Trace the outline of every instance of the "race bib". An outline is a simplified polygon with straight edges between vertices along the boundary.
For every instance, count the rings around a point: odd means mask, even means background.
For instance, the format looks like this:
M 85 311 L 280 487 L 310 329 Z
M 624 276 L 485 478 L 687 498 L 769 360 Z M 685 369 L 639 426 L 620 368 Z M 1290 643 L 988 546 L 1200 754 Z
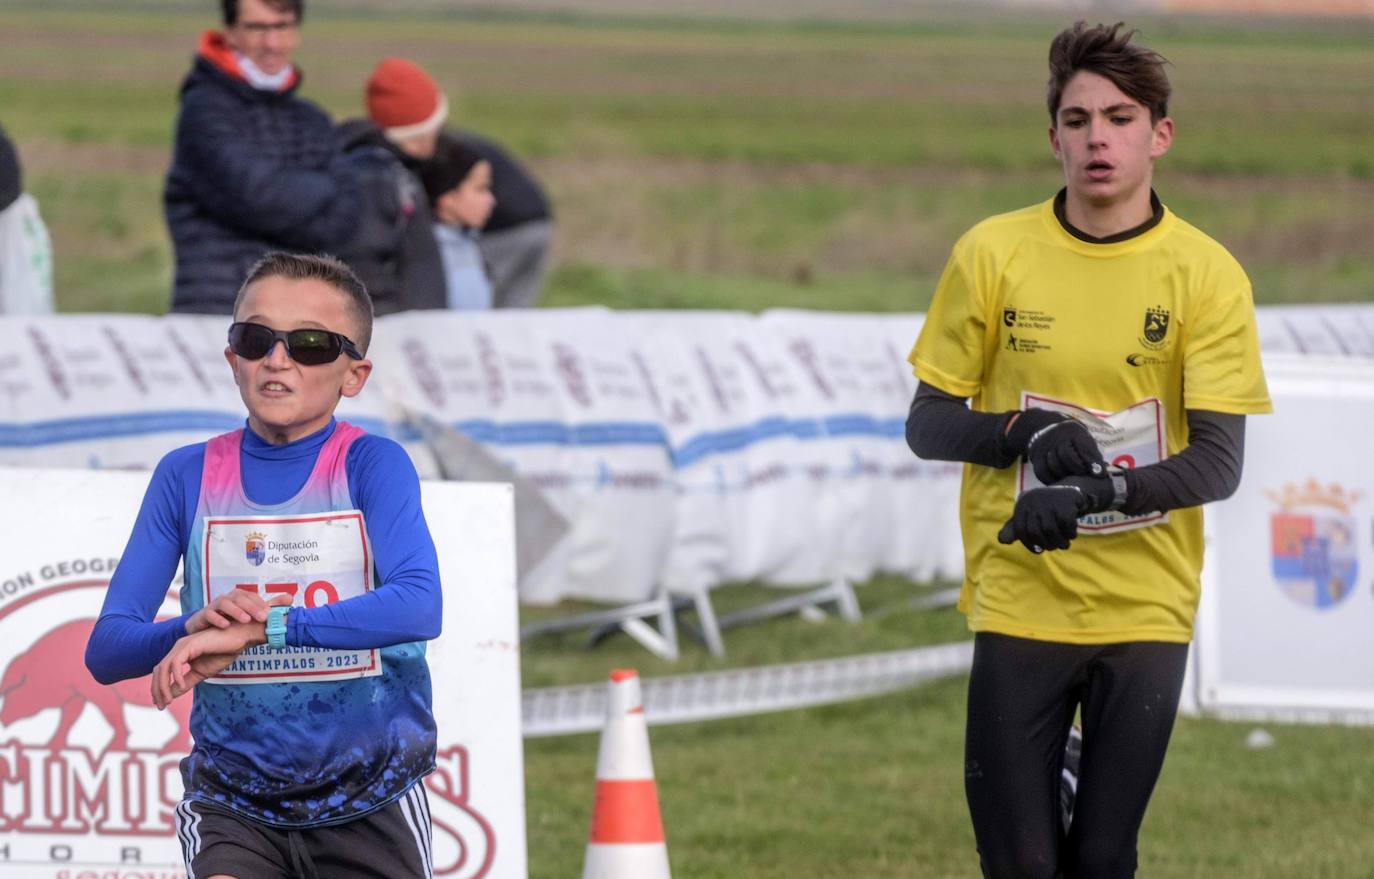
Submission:
M 205 525 L 204 580 L 207 604 L 237 588 L 255 593 L 267 600 L 278 594 L 290 595 L 292 608 L 313 608 L 361 595 L 371 590 L 372 559 L 360 510 L 288 516 L 208 518 Z M 341 680 L 382 674 L 379 650 L 337 650 L 324 648 L 257 645 L 244 650 L 233 664 L 206 683 L 231 684 Z
M 1067 414 L 1087 427 L 1110 465 L 1124 469 L 1130 469 L 1159 462 L 1165 458 L 1164 414 L 1161 402 L 1155 398 L 1146 399 L 1116 413 L 1108 413 L 1086 409 L 1064 401 L 1024 392 L 1022 396 L 1022 409 L 1039 408 Z M 1132 516 L 1115 511 L 1105 511 L 1084 516 L 1079 519 L 1079 535 L 1112 533 L 1160 524 L 1169 521 L 1167 512 L 1155 512 Z M 1042 486 L 1029 463 L 1024 460 L 1018 463 L 1018 494 Z

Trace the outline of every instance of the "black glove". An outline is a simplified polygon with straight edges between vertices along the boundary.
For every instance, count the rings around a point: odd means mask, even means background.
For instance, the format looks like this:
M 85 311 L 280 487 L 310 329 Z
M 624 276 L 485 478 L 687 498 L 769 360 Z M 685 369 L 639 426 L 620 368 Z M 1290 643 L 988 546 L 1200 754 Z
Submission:
M 998 540 L 1004 545 L 1019 540 L 1033 553 L 1068 549 L 1072 540 L 1077 536 L 1077 521 L 1080 516 L 1110 509 L 1116 498 L 1116 487 L 1111 477 L 1072 476 L 1051 485 L 1026 491 L 1018 498 L 1012 515 L 999 531 Z
M 1011 427 L 1003 436 L 1001 445 L 1004 452 L 1013 457 L 1024 455 L 1031 464 L 1037 479 L 1048 486 L 1068 477 L 1077 475 L 1100 476 L 1106 472 L 1106 463 L 1092 435 L 1084 425 L 1064 413 L 1035 408 L 1030 408 L 1019 413 Z

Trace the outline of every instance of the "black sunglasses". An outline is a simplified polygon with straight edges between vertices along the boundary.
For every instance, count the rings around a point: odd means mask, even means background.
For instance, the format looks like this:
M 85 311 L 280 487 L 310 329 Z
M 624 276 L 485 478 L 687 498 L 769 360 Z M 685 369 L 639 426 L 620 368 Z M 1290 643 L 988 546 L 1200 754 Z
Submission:
M 319 365 L 332 362 L 343 353 L 356 360 L 362 360 L 363 356 L 349 339 L 341 334 L 321 329 L 300 329 L 289 331 L 275 330 L 264 325 L 248 322 L 234 322 L 228 330 L 228 346 L 236 355 L 249 360 L 256 360 L 265 357 L 279 340 L 285 343 L 288 356 L 301 365 Z

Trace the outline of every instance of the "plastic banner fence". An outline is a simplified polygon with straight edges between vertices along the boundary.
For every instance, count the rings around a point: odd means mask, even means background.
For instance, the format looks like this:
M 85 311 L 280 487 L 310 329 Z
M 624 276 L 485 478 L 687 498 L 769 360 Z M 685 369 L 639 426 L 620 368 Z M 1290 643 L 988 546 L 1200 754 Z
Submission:
M 483 313 L 414 312 L 379 319 L 370 356 L 376 366 L 368 388 L 339 407 L 340 417 L 403 442 L 423 476 L 438 475 L 433 455 L 406 418 L 419 412 L 469 435 L 543 493 L 572 526 L 564 538 L 519 584 L 523 601 L 545 604 L 572 597 L 608 602 L 637 602 L 667 591 L 695 593 L 727 580 L 758 579 L 784 586 L 812 585 L 884 571 L 919 579 L 961 577 L 962 559 L 956 514 L 959 466 L 916 459 L 906 447 L 902 428 L 915 382 L 904 359 L 923 321 L 915 314 L 866 315 L 779 311 L 758 315 L 730 312 L 622 312 L 587 308 Z M 240 426 L 243 408 L 224 358 L 224 317 L 70 315 L 0 320 L 0 464 L 104 468 L 151 468 L 167 450 Z M 1265 353 L 1291 352 L 1299 360 L 1359 363 L 1374 356 L 1374 306 L 1308 306 L 1259 309 Z

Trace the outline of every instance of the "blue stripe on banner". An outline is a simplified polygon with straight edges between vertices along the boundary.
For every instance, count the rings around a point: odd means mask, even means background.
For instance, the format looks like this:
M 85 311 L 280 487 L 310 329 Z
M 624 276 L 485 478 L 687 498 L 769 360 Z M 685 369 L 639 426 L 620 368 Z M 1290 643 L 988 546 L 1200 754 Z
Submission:
M 530 445 L 597 446 L 634 445 L 663 447 L 680 469 L 712 455 L 738 451 L 756 443 L 777 438 L 791 438 L 806 441 L 830 437 L 863 436 L 894 438 L 905 436 L 903 419 L 880 419 L 860 412 L 826 417 L 797 419 L 771 415 L 750 425 L 696 434 L 674 449 L 661 425 L 650 422 L 598 422 L 574 425 L 555 421 L 498 422 L 486 419 L 455 421 L 452 426 L 479 443 L 494 445 Z M 31 448 L 55 444 L 168 433 L 204 432 L 211 434 L 234 430 L 243 425 L 243 416 L 220 411 L 177 410 L 160 412 L 123 413 L 26 423 L 0 423 L 0 448 Z M 378 418 L 351 415 L 343 418 L 368 432 L 402 441 L 417 441 L 421 436 L 407 424 L 388 422 Z
M 751 426 L 704 433 L 691 437 L 673 452 L 674 468 L 681 469 L 712 455 L 737 451 L 760 441 L 781 437 L 789 437 L 801 440 L 813 440 L 831 437 L 858 436 L 874 436 L 882 438 L 905 437 L 905 422 L 901 419 L 878 419 L 869 415 L 856 413 L 828 417 L 821 419 L 790 419 L 775 417 L 764 419 Z
M 832 416 L 825 419 L 826 433 L 830 436 L 877 436 L 885 438 L 905 437 L 905 421 L 901 419 L 883 419 L 861 414 L 848 414 L 839 416 Z
M 374 417 L 350 415 L 342 415 L 335 413 L 338 420 L 347 422 L 371 434 L 386 437 L 399 442 L 413 442 L 422 439 L 422 435 L 407 423 L 390 422 Z
M 236 429 L 244 424 L 244 416 L 218 411 L 177 411 L 125 413 L 26 423 L 0 423 L 0 448 L 28 448 L 55 444 L 173 432 L 196 432 L 201 431 L 221 433 Z
M 572 425 L 561 422 L 544 421 L 500 423 L 489 420 L 465 420 L 452 423 L 453 427 L 477 442 L 495 445 L 518 445 L 541 444 L 577 446 L 628 445 L 646 445 L 668 447 L 667 435 L 659 425 L 647 422 L 606 422 Z
M 32 448 L 57 444 L 160 434 L 206 432 L 208 436 L 235 430 L 244 425 L 244 416 L 218 411 L 174 410 L 161 412 L 122 413 L 26 423 L 0 423 L 0 448 Z M 410 442 L 419 439 L 419 434 L 407 425 L 389 423 L 379 418 L 350 416 L 344 419 L 370 433 Z

